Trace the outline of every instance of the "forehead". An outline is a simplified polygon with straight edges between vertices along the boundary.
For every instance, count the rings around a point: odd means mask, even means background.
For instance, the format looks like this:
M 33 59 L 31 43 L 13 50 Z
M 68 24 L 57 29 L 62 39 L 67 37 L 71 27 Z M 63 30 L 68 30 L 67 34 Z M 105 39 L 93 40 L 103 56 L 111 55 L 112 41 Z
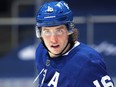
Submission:
M 42 30 L 49 30 L 62 29 L 67 29 L 66 25 L 60 25 L 56 26 L 46 27 L 42 27 Z

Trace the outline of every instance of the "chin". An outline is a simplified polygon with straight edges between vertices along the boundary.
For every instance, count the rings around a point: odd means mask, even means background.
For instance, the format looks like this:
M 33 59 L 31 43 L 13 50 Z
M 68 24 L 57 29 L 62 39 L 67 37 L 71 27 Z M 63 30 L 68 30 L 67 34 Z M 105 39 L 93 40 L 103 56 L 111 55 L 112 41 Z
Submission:
M 55 51 L 51 51 L 52 53 L 57 55 L 58 54 L 62 52 L 60 51 L 61 52 Z
M 53 54 L 57 54 L 56 55 L 60 53 L 61 52 L 53 52 Z

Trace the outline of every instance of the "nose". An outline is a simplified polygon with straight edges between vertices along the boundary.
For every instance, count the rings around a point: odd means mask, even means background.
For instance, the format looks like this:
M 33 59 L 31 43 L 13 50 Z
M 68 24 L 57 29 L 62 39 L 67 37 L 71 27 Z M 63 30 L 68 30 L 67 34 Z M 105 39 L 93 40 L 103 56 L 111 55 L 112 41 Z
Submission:
M 50 38 L 52 44 L 53 43 L 57 43 L 58 41 L 57 35 L 53 34 L 52 34 Z

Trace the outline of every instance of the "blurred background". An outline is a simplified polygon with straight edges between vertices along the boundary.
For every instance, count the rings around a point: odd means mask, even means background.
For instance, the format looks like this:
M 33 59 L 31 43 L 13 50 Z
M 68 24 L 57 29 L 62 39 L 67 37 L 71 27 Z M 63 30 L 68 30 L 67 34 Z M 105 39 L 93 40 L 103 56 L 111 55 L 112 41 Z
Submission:
M 0 3 L 0 87 L 37 87 L 37 83 L 33 84 L 33 81 L 37 74 L 36 70 L 35 61 L 35 50 L 37 46 L 39 41 L 36 39 L 35 32 L 35 16 L 37 11 L 40 7 L 45 1 L 51 1 L 49 0 L 1 0 Z M 83 42 L 89 45 L 102 54 L 106 62 L 107 69 L 109 73 L 113 79 L 116 85 L 116 38 L 115 40 L 116 34 L 116 0 L 67 0 L 63 0 L 70 4 L 69 5 L 69 6 L 73 12 L 74 17 L 74 21 L 76 25 L 76 26 L 79 30 L 79 41 Z

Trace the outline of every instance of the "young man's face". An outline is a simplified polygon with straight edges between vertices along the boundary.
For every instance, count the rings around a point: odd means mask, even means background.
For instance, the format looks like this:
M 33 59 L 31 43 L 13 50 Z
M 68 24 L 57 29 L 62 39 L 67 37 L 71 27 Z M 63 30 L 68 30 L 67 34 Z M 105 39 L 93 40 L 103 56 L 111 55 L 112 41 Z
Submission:
M 64 25 L 58 25 L 60 26 L 46 27 L 42 27 L 42 30 L 41 35 L 44 42 L 49 51 L 54 54 L 58 54 L 62 52 L 62 49 L 63 51 L 66 46 L 68 42 L 68 31 L 66 26 Z

